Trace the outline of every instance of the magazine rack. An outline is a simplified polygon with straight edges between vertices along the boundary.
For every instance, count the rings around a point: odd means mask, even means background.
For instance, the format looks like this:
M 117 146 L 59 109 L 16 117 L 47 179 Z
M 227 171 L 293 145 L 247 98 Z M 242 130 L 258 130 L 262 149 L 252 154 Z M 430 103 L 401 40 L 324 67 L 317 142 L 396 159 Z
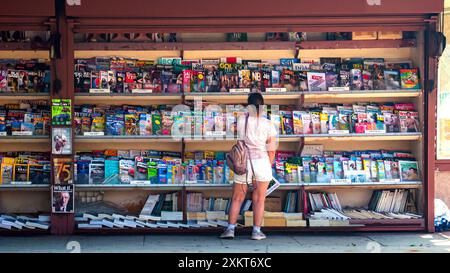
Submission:
M 210 3 L 205 0 L 189 3 L 179 0 L 154 4 L 148 1 L 136 0 L 129 2 L 106 0 L 98 0 L 57 8 L 54 23 L 58 22 L 61 39 L 61 58 L 56 61 L 57 77 L 61 83 L 61 92 L 52 94 L 53 98 L 72 98 L 73 105 L 89 103 L 114 105 L 127 104 L 143 105 L 160 104 L 182 104 L 200 95 L 204 101 L 224 104 L 245 103 L 247 95 L 226 93 L 136 94 L 75 94 L 74 89 L 74 59 L 98 56 L 120 56 L 154 60 L 160 57 L 181 57 L 185 59 L 231 57 L 239 56 L 243 59 L 262 59 L 336 57 L 347 58 L 353 57 L 397 59 L 410 59 L 420 68 L 422 89 L 417 90 L 338 92 L 293 92 L 264 95 L 267 104 L 285 104 L 300 108 L 304 103 L 313 102 L 349 103 L 356 102 L 414 102 L 419 113 L 421 124 L 421 133 L 397 133 L 373 135 L 300 135 L 284 136 L 280 138 L 280 150 L 300 151 L 304 144 L 324 144 L 324 150 L 388 149 L 401 149 L 413 152 L 419 162 L 423 180 L 409 183 L 357 183 L 337 185 L 315 183 L 284 184 L 273 194 L 284 198 L 286 190 L 298 191 L 303 203 L 297 210 L 307 215 L 306 194 L 311 191 L 337 192 L 343 204 L 357 206 L 367 204 L 373 189 L 417 189 L 421 198 L 417 201 L 423 218 L 415 220 L 354 221 L 361 226 L 341 227 L 279 227 L 266 229 L 288 231 L 434 231 L 433 215 L 434 205 L 434 169 L 435 153 L 434 149 L 437 61 L 431 54 L 430 44 L 437 30 L 438 15 L 443 9 L 442 1 L 407 0 L 383 1 L 381 6 L 373 6 L 366 1 L 353 0 L 338 6 L 331 0 L 314 3 L 302 0 L 294 2 L 283 0 L 275 6 L 269 0 L 231 1 L 216 3 L 206 17 L 202 12 Z M 84 137 L 74 137 L 74 151 L 84 151 L 108 149 L 152 149 L 185 153 L 198 150 L 225 151 L 230 149 L 234 141 L 184 139 L 180 141 L 159 137 L 137 138 L 104 136 L 98 137 Z M 169 187 L 158 185 L 139 186 L 75 185 L 75 191 L 105 191 L 110 201 L 123 202 L 137 198 L 145 201 L 148 194 L 177 191 L 183 219 L 187 220 L 186 197 L 189 192 L 203 192 L 206 196 L 231 197 L 231 185 L 208 185 L 182 184 Z M 305 41 L 301 42 L 267 42 L 259 39 L 257 34 L 271 31 L 281 32 L 296 31 L 310 32 L 357 31 L 411 31 L 416 33 L 416 39 L 382 40 Z M 75 42 L 74 36 L 85 33 L 125 33 L 129 32 L 168 33 L 181 33 L 182 41 L 172 43 L 126 42 Z M 218 228 L 179 229 L 96 229 L 82 230 L 75 228 L 73 215 L 52 215 L 52 233 L 147 232 L 195 232 L 218 231 Z M 228 32 L 246 32 L 257 41 L 241 42 L 219 42 L 218 35 Z M 4 143 L 23 142 L 15 139 L 0 139 Z M 143 205 L 129 202 L 129 206 L 136 210 Z M 32 144 L 48 139 L 33 139 Z M 254 6 L 262 7 L 255 11 Z

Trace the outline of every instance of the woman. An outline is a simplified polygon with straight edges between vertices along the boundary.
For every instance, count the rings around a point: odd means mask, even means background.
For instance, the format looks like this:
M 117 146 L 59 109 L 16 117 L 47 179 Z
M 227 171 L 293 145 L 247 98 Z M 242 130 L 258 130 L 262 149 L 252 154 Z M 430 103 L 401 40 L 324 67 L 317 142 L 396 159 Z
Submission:
M 245 199 L 247 191 L 249 185 L 253 184 L 252 202 L 253 214 L 253 230 L 251 238 L 255 240 L 265 239 L 266 237 L 260 228 L 262 223 L 264 212 L 264 204 L 267 190 L 269 183 L 272 179 L 272 163 L 274 162 L 276 146 L 276 139 L 277 131 L 274 125 L 259 112 L 260 108 L 264 105 L 264 100 L 261 93 L 251 93 L 248 98 L 248 108 L 249 112 L 246 132 L 245 127 L 247 116 L 241 117 L 238 121 L 238 138 L 243 140 L 248 148 L 250 156 L 247 165 L 247 174 L 241 175 L 235 175 L 234 180 L 232 202 L 229 214 L 229 224 L 226 230 L 221 234 L 220 238 L 233 239 L 237 218 L 242 204 Z

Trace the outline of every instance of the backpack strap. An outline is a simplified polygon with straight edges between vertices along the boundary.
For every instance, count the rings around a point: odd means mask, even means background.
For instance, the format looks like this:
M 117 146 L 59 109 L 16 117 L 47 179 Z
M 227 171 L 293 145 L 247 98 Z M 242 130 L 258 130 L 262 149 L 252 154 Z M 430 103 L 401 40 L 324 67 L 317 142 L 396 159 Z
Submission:
M 249 149 L 246 143 L 245 142 L 245 138 L 247 135 L 248 121 L 249 117 L 249 113 L 247 113 L 245 121 L 245 130 L 244 139 L 243 144 L 244 142 L 244 148 L 245 146 L 248 155 L 248 159 L 250 162 L 250 164 L 253 176 L 252 177 L 252 181 L 255 174 L 254 169 L 251 157 Z M 247 168 L 246 179 L 247 186 L 249 186 L 248 179 L 248 170 Z M 257 189 L 255 188 L 257 187 L 256 182 L 255 182 L 253 186 L 253 189 Z

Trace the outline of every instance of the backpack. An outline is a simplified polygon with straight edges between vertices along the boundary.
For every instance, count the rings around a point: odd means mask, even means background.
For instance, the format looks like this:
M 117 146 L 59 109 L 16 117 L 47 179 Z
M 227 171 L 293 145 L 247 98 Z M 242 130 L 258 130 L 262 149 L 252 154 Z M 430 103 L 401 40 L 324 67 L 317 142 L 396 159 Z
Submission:
M 232 147 L 230 151 L 226 157 L 226 161 L 228 166 L 234 173 L 238 175 L 242 175 L 247 174 L 247 161 L 250 157 L 248 148 L 246 145 L 244 140 L 238 140 L 236 144 Z M 247 114 L 245 122 L 245 137 L 247 134 L 247 130 L 248 120 L 249 116 Z M 250 162 L 252 168 L 253 170 L 252 162 Z

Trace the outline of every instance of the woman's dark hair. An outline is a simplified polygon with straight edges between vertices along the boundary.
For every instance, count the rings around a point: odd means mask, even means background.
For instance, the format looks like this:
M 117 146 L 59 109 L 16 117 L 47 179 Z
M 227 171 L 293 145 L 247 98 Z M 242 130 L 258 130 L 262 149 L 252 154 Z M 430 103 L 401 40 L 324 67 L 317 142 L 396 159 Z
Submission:
M 264 105 L 264 99 L 261 93 L 260 93 L 254 92 L 256 93 L 251 93 L 248 97 L 248 105 L 252 105 L 255 106 L 256 110 L 259 111 L 259 107 L 260 105 Z

